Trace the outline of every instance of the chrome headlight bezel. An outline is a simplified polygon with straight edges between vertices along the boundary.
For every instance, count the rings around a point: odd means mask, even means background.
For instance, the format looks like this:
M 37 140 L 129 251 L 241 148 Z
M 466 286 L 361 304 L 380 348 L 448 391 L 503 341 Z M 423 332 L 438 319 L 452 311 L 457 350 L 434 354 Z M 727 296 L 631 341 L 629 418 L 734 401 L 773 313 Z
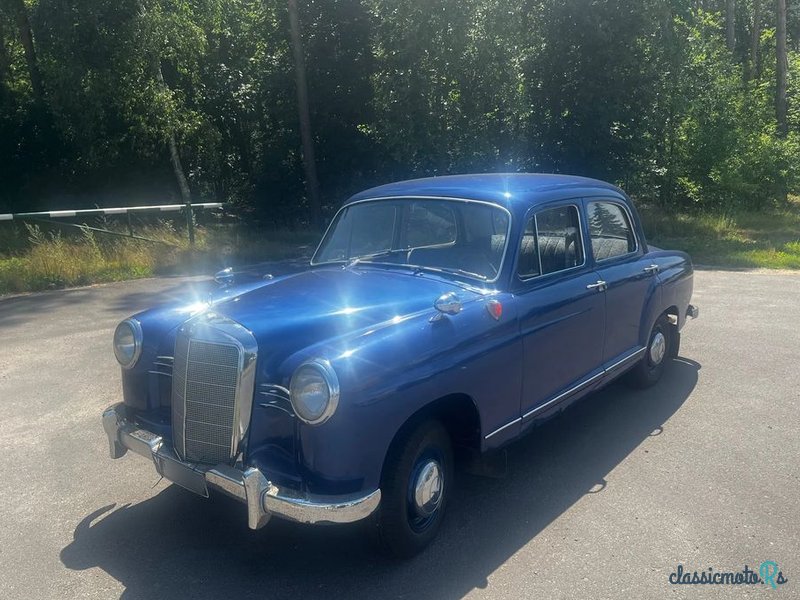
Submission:
M 113 348 L 116 359 L 123 369 L 130 369 L 137 364 L 142 351 L 143 339 L 142 329 L 140 323 L 135 319 L 127 319 L 118 324 L 114 332 L 113 339 Z M 124 328 L 127 328 L 131 333 L 133 341 L 133 351 L 130 358 L 120 352 L 118 341 L 118 335 Z
M 337 409 L 340 395 L 339 380 L 329 361 L 322 359 L 314 359 L 305 362 L 298 366 L 291 379 L 289 388 L 291 404 L 296 415 L 301 421 L 310 425 L 319 425 L 330 419 Z M 324 409 L 317 415 L 311 414 L 303 403 L 301 395 L 303 391 L 299 389 L 301 374 L 312 370 L 327 386 L 328 399 Z

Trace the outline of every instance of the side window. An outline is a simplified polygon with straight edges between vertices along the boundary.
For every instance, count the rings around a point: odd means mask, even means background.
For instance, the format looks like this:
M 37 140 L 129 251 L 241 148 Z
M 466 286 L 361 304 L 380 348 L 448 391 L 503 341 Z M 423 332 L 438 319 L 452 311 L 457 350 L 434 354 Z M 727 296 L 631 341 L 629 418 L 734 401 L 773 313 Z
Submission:
M 410 205 L 406 226 L 405 247 L 412 248 L 450 244 L 456 241 L 456 225 L 455 216 L 452 209 L 442 203 L 432 202 L 416 202 Z
M 535 214 L 527 221 L 520 245 L 518 267 L 518 275 L 524 279 L 569 269 L 584 263 L 584 254 L 581 241 L 578 208 L 572 205 L 544 210 Z
M 594 258 L 598 261 L 606 260 L 634 252 L 637 247 L 636 240 L 626 212 L 620 205 L 609 202 L 589 202 L 588 207 L 589 230 Z

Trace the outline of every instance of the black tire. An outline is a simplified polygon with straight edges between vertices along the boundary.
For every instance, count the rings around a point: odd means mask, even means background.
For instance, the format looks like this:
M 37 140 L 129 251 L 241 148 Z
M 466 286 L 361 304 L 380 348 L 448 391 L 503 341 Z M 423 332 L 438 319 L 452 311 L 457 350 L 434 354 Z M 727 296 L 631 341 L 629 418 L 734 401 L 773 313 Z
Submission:
M 626 381 L 632 386 L 641 389 L 649 388 L 659 381 L 663 373 L 667 361 L 675 356 L 677 352 L 675 341 L 676 328 L 669 321 L 665 314 L 658 318 L 652 329 L 648 340 L 648 344 L 644 355 L 637 365 L 630 370 L 626 377 Z M 660 335 L 664 345 L 663 351 L 654 351 L 654 346 L 660 343 Z
M 453 482 L 453 457 L 450 439 L 446 430 L 437 420 L 427 420 L 401 433 L 390 449 L 384 465 L 381 486 L 381 504 L 377 515 L 378 541 L 383 551 L 398 558 L 407 558 L 418 554 L 434 539 L 441 525 Z M 421 479 L 423 474 L 440 473 L 440 494 L 431 493 L 429 506 L 423 508 L 431 511 L 428 515 L 419 515 L 420 509 L 416 508 L 414 483 Z M 424 499 L 428 494 L 422 493 Z

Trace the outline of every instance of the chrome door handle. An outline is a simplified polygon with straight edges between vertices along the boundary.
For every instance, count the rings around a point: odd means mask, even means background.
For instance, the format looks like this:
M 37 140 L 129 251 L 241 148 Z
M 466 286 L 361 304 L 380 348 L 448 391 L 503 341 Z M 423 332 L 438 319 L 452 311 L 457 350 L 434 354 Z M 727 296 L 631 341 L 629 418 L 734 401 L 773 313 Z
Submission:
M 657 264 L 653 264 L 649 266 L 644 268 L 644 272 L 648 274 L 656 274 L 658 273 L 660 269 L 658 265 Z
M 606 282 L 602 280 L 598 280 L 595 284 L 589 284 L 585 287 L 588 289 L 598 289 L 596 290 L 601 291 L 606 290 L 607 286 Z

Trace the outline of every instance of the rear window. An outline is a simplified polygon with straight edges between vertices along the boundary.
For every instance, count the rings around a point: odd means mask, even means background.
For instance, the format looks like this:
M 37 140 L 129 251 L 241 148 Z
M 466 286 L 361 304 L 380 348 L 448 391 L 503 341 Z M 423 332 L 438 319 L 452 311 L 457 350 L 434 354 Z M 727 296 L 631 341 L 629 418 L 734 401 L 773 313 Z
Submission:
M 618 204 L 610 202 L 590 202 L 587 207 L 589 223 L 589 230 L 594 258 L 598 261 L 607 260 L 635 252 L 637 248 L 636 240 L 627 213 L 623 207 Z

